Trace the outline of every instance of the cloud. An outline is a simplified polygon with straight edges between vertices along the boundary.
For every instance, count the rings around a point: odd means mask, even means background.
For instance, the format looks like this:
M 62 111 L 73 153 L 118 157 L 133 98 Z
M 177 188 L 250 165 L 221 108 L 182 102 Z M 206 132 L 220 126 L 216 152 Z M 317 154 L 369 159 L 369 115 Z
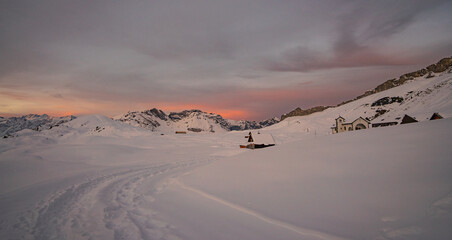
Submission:
M 0 102 L 10 101 L 9 106 L 28 106 L 20 109 L 43 108 L 34 112 L 42 112 L 58 100 L 65 104 L 59 106 L 92 113 L 96 110 L 106 114 L 153 107 L 169 108 L 197 106 L 208 111 L 220 111 L 237 117 L 245 111 L 252 119 L 260 119 L 282 114 L 298 106 L 307 107 L 319 104 L 334 104 L 353 97 L 371 83 L 349 84 L 345 90 L 335 87 L 336 82 L 347 84 L 343 79 L 356 79 L 356 68 L 349 72 L 313 70 L 375 66 L 398 66 L 397 70 L 405 69 L 404 65 L 423 59 L 422 63 L 428 64 L 444 55 L 445 49 L 450 49 L 450 17 L 452 3 L 441 9 L 441 1 L 394 1 L 306 0 L 302 1 L 286 0 L 228 0 L 117 1 L 99 0 L 93 1 L 25 0 L 20 1 L 0 1 L 0 81 L 1 91 Z M 420 22 L 427 23 L 425 14 L 434 9 L 436 35 L 417 38 L 407 37 L 406 30 Z M 430 33 L 431 29 L 421 25 L 415 32 Z M 398 49 L 402 44 L 413 46 L 404 50 L 410 54 L 402 54 Z M 385 72 L 390 68 L 381 67 L 380 71 Z M 42 104 L 33 104 L 38 100 L 42 98 Z M 8 113 L 14 112 L 14 107 L 9 107 Z M 364 83 L 372 81 L 365 77 Z
M 262 62 L 265 69 L 270 71 L 291 72 L 308 72 L 313 70 L 339 68 L 361 67 L 366 66 L 382 66 L 411 64 L 415 63 L 417 59 L 412 59 L 412 56 L 399 56 L 394 53 L 394 49 L 386 49 L 380 46 L 381 41 L 401 32 L 416 21 L 418 16 L 422 13 L 439 6 L 446 1 L 387 1 L 359 2 L 353 1 L 350 5 L 350 10 L 346 13 L 338 17 L 338 21 L 336 25 L 337 34 L 336 38 L 327 50 L 322 51 L 300 45 L 284 51 L 278 56 L 265 59 Z
M 404 57 L 400 57 L 381 54 L 374 50 L 368 47 L 357 46 L 357 48 L 349 51 L 339 50 L 333 52 L 331 56 L 328 54 L 316 51 L 303 47 L 298 47 L 287 51 L 282 54 L 282 57 L 277 60 L 265 60 L 263 64 L 267 70 L 283 72 L 308 72 L 314 70 L 340 68 L 360 67 L 371 66 L 383 66 L 396 65 L 413 64 L 412 60 Z

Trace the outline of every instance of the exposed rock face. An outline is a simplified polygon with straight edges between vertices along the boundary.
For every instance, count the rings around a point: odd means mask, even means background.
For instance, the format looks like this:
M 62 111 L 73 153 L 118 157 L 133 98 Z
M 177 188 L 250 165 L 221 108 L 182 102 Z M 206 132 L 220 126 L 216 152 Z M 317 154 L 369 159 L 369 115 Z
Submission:
M 16 132 L 20 131 L 24 129 L 31 129 L 37 131 L 45 130 L 46 129 L 50 129 L 61 124 L 72 120 L 76 118 L 75 116 L 55 117 L 48 116 L 47 114 L 40 115 L 36 114 L 31 114 L 19 117 L 14 117 L 6 118 L 0 117 L 0 137 L 6 137 Z
M 281 121 L 279 118 L 275 117 L 270 119 L 264 120 L 259 122 L 258 125 L 262 128 L 269 126 L 270 126 L 277 123 Z
M 317 106 L 306 110 L 300 109 L 302 108 L 297 108 L 294 110 L 288 113 L 281 116 L 281 121 L 288 117 L 299 116 L 303 116 L 308 115 L 313 113 L 322 111 L 330 107 L 328 106 Z
M 402 103 L 404 99 L 403 98 L 403 97 L 398 96 L 396 97 L 385 97 L 378 100 L 371 104 L 372 107 L 377 106 L 381 106 L 390 104 L 395 103 Z
M 450 58 L 445 58 L 440 60 L 437 64 L 433 64 L 427 67 L 427 70 L 430 71 L 435 72 L 433 73 L 438 73 L 446 71 L 448 68 L 452 66 L 452 57 L 448 57 Z
M 388 80 L 382 84 L 378 85 L 374 90 L 369 91 L 362 95 L 357 97 L 357 99 L 379 92 L 398 86 L 404 84 L 406 81 L 416 79 L 414 78 L 425 76 L 423 75 L 430 74 L 427 76 L 433 76 L 432 73 L 438 73 L 446 71 L 446 70 L 452 66 L 452 57 L 447 57 L 449 58 L 444 58 L 439 61 L 438 63 L 430 65 L 427 67 L 423 69 L 413 72 L 405 74 L 401 76 L 397 79 L 394 79 Z
M 156 119 L 167 120 L 167 117 L 165 113 L 157 109 L 153 108 L 154 109 L 144 111 L 142 112 L 129 112 L 122 116 L 118 119 L 115 119 L 115 120 L 128 123 L 132 125 L 142 127 L 151 130 L 153 130 L 161 125 L 160 124 Z M 130 123 L 133 122 L 133 124 Z
M 147 112 L 149 115 L 153 115 L 159 118 L 159 119 L 166 120 L 167 120 L 167 115 L 162 111 L 158 109 L 154 108 L 150 110 L 147 110 Z
M 264 128 L 265 127 L 270 126 L 279 122 L 280 122 L 280 119 L 276 117 L 269 119 L 258 122 L 254 121 L 241 120 L 237 121 L 230 121 L 230 125 L 229 129 L 232 130 L 247 130 Z
M 189 128 L 186 130 L 190 131 L 195 132 L 200 132 L 203 130 L 200 128 Z

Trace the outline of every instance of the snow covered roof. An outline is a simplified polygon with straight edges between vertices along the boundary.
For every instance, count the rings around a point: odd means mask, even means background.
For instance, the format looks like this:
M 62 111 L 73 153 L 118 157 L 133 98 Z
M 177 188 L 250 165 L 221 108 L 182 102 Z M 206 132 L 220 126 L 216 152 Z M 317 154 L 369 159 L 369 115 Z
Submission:
M 422 113 L 418 113 L 404 114 L 400 114 L 389 116 L 383 115 L 377 118 L 372 121 L 373 124 L 389 122 L 395 122 L 400 123 L 405 115 L 407 115 L 413 118 L 418 121 L 426 121 L 430 120 L 430 119 L 434 113 L 435 112 L 431 112 L 425 113 L 426 112 Z M 438 114 L 442 116 L 441 113 L 438 113 Z
M 391 122 L 395 122 L 400 123 L 404 115 L 400 116 L 399 115 L 395 116 L 384 116 L 384 115 L 382 116 L 377 118 L 371 121 L 372 124 L 385 123 Z
M 371 122 L 366 119 L 360 116 L 361 117 L 356 118 L 352 123 L 353 123 L 359 120 L 360 119 L 361 119 L 369 123 Z
M 270 134 L 266 133 L 252 132 L 252 137 L 254 141 L 255 144 L 275 144 L 275 142 L 273 136 Z

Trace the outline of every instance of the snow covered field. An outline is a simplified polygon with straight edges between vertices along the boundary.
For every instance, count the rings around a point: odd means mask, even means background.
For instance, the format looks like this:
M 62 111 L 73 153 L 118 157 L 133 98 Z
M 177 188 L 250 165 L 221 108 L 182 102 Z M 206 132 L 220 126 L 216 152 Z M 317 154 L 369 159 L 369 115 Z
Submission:
M 452 118 L 391 127 L 350 132 L 333 135 L 324 135 L 276 128 L 262 131 L 272 133 L 278 146 L 259 150 L 241 149 L 237 146 L 245 141 L 245 132 L 235 132 L 212 134 L 163 135 L 117 122 L 103 116 L 84 116 L 55 128 L 40 132 L 24 130 L 15 138 L 0 139 L 0 239 L 275 239 L 451 239 L 452 207 L 452 151 L 450 144 L 452 137 Z

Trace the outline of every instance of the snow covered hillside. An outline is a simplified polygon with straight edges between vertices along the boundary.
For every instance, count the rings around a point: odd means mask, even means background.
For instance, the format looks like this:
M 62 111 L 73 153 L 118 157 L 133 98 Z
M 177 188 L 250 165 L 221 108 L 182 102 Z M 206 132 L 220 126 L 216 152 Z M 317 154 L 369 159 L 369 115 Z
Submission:
M 31 114 L 20 117 L 14 117 L 6 118 L 0 117 L 0 137 L 7 136 L 24 129 L 31 129 L 36 131 L 40 131 L 46 129 L 48 129 L 61 124 L 75 119 L 75 116 L 55 117 L 51 117 L 45 114 L 41 115 L 35 114 Z
M 217 114 L 203 112 L 199 110 L 185 110 L 181 112 L 174 112 L 167 114 L 161 110 L 154 108 L 141 112 L 137 111 L 129 112 L 126 114 L 120 116 L 114 117 L 114 119 L 123 122 L 148 129 L 152 131 L 167 132 L 181 131 L 202 132 L 222 132 L 234 130 L 240 130 L 257 129 L 269 126 L 280 121 L 277 117 L 259 122 L 242 120 L 238 121 L 225 119 Z
M 17 133 L 17 137 L 0 139 L 0 213 L 0 239 L 155 239 L 159 236 L 170 236 L 171 226 L 158 220 L 154 211 L 146 206 L 164 187 L 169 177 L 180 174 L 192 168 L 226 156 L 240 152 L 233 140 L 243 136 L 231 134 L 228 138 L 217 134 L 201 135 L 163 135 L 116 121 L 102 115 L 80 116 L 74 120 L 40 132 L 29 130 L 23 130 Z M 146 231 L 145 236 L 136 231 L 138 227 Z
M 447 119 L 323 136 L 308 133 L 286 131 L 281 128 L 258 130 L 272 133 L 277 141 L 277 146 L 259 150 L 240 149 L 238 145 L 244 142 L 246 132 L 236 131 L 212 134 L 163 135 L 98 115 L 80 117 L 74 120 L 43 131 L 22 130 L 13 138 L 0 139 L 0 239 L 182 239 L 186 240 L 241 239 L 451 239 L 452 203 L 452 162 L 450 145 L 452 133 L 452 118 Z
M 439 120 L 364 131 L 358 131 L 326 136 L 305 136 L 297 141 L 257 151 L 250 151 L 201 167 L 175 179 L 162 196 L 151 205 L 162 210 L 165 220 L 183 228 L 174 230 L 184 239 L 207 239 L 210 232 L 215 239 L 452 239 L 452 205 L 452 151 L 449 145 L 452 140 L 452 119 Z
M 335 123 L 335 119 L 340 116 L 344 117 L 348 121 L 352 121 L 359 117 L 367 118 L 373 123 L 378 123 L 386 121 L 399 120 L 406 114 L 416 118 L 419 121 L 425 121 L 429 118 L 436 112 L 445 118 L 452 117 L 452 68 L 432 77 L 427 75 L 415 78 L 406 82 L 402 85 L 383 91 L 364 97 L 340 106 L 329 108 L 321 112 L 314 113 L 310 115 L 297 117 L 290 117 L 276 124 L 265 129 L 270 130 L 274 130 L 302 132 L 325 135 L 331 133 L 331 128 Z

